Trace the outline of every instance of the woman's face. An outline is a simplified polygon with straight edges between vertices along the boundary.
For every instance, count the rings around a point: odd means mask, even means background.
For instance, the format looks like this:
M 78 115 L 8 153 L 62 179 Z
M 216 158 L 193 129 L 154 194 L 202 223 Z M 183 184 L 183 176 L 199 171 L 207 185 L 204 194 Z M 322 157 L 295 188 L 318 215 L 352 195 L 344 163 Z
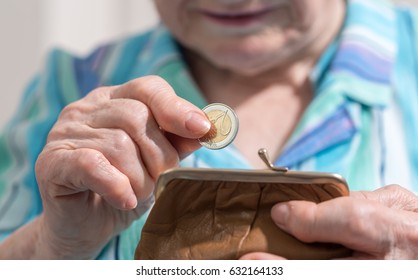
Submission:
M 345 0 L 154 0 L 162 20 L 179 42 L 189 49 L 197 53 L 214 65 L 218 67 L 250 75 L 258 73 L 281 64 L 289 63 L 304 55 L 314 53 L 327 38 L 329 42 L 331 31 L 334 36 L 344 19 Z

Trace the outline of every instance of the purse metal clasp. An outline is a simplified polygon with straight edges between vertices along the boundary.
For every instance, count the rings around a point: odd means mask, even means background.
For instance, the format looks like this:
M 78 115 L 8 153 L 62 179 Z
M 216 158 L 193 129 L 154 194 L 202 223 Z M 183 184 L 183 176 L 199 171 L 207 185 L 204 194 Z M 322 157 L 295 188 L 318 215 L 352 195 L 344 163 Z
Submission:
M 261 159 L 268 167 L 270 169 L 274 171 L 282 172 L 284 173 L 288 171 L 290 169 L 287 167 L 278 167 L 273 165 L 270 159 L 268 154 L 267 149 L 263 148 L 259 149 L 258 153 Z

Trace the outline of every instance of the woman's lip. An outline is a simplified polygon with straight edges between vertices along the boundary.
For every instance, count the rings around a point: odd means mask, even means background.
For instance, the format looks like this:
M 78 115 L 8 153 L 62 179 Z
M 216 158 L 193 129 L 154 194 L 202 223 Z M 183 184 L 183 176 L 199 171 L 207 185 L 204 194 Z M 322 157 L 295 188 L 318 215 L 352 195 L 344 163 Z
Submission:
M 268 8 L 265 8 L 252 11 L 244 11 L 236 12 L 238 11 L 230 12 L 221 12 L 204 10 L 200 10 L 200 13 L 213 21 L 223 24 L 230 25 L 246 25 L 258 20 L 266 14 L 272 11 L 272 7 Z
M 200 11 L 201 13 L 209 16 L 218 17 L 226 17 L 224 18 L 233 17 L 240 17 L 255 16 L 269 12 L 272 9 L 270 8 L 266 8 L 257 10 L 250 11 L 246 11 L 236 12 L 238 11 L 230 12 L 219 12 L 206 10 L 202 10 Z

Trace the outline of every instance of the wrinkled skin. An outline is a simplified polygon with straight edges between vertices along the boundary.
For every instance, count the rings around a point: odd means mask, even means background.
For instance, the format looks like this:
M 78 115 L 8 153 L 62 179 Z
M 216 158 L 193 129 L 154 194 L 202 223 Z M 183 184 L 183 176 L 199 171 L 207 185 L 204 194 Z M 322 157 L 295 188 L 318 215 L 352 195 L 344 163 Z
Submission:
M 188 102 L 176 96 L 170 86 L 159 77 L 144 77 L 129 82 L 121 86 L 96 89 L 84 98 L 66 107 L 50 133 L 45 147 L 36 164 L 36 172 L 45 209 L 42 218 L 44 235 L 48 237 L 52 256 L 63 258 L 94 258 L 110 239 L 128 226 L 148 209 L 153 200 L 154 183 L 159 174 L 166 169 L 178 166 L 180 158 L 200 147 L 196 139 L 204 135 L 211 126 L 201 110 Z
M 275 205 L 271 212 L 272 218 L 280 228 L 305 242 L 330 242 L 342 244 L 354 251 L 350 259 L 418 259 L 418 197 L 400 186 L 390 185 L 372 192 L 353 192 L 349 197 L 339 198 L 318 204 L 304 201 L 294 201 Z M 242 259 L 282 259 L 282 257 L 263 253 L 251 253 L 242 257 Z
M 279 67 L 287 67 L 294 62 L 315 57 L 338 29 L 342 22 L 344 16 L 345 0 L 330 1 L 326 0 L 169 0 L 154 0 L 162 20 L 169 29 L 182 44 L 206 60 L 217 68 L 248 76 L 266 75 L 266 71 Z M 265 11 L 264 15 L 250 23 L 236 25 L 218 21 L 220 15 L 244 15 L 256 11 Z M 279 74 L 275 73 L 276 79 Z

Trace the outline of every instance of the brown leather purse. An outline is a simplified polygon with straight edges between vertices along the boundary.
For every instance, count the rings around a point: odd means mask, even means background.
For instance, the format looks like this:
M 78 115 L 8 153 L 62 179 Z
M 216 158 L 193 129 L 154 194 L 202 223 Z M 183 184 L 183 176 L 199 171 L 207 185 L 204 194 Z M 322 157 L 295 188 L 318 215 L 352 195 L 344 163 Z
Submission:
M 181 168 L 168 171 L 161 175 L 157 181 L 156 192 L 157 199 L 143 228 L 140 241 L 136 250 L 135 259 L 237 259 L 248 252 L 267 252 L 291 259 L 329 259 L 349 256 L 352 252 L 341 245 L 318 243 L 304 243 L 281 230 L 271 221 L 270 210 L 275 203 L 293 200 L 309 200 L 317 203 L 350 194 L 345 180 L 337 174 L 290 171 L 272 166 L 266 156 L 265 161 L 269 164 L 270 170 L 197 169 L 185 169 Z

